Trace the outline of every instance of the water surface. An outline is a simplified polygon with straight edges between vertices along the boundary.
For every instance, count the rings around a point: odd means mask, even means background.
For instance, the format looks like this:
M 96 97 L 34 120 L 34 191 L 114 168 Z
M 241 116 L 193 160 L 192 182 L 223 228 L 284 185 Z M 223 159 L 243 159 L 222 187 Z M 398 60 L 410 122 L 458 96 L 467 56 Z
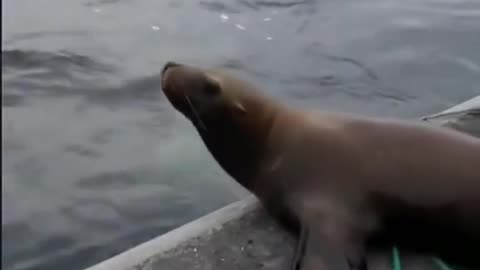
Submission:
M 4 0 L 2 6 L 2 270 L 82 269 L 180 225 L 237 199 L 236 186 L 211 158 L 190 124 L 169 105 L 160 91 L 159 74 L 164 62 L 172 60 L 210 67 L 225 67 L 256 82 L 268 93 L 295 105 L 332 109 L 375 115 L 411 118 L 441 110 L 480 93 L 480 3 L 475 0 L 361 0 L 289 0 L 170 1 L 96 0 Z

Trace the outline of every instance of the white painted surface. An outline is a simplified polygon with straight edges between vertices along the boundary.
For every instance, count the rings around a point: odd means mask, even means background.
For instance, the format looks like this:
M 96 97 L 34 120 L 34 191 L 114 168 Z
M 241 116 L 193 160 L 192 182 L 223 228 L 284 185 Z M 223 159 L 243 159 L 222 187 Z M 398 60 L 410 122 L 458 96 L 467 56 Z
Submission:
M 422 117 L 421 119 L 426 120 L 454 114 L 460 113 L 474 109 L 476 109 L 480 110 L 480 95 L 477 96 L 472 98 L 466 101 L 446 110 L 432 115 Z

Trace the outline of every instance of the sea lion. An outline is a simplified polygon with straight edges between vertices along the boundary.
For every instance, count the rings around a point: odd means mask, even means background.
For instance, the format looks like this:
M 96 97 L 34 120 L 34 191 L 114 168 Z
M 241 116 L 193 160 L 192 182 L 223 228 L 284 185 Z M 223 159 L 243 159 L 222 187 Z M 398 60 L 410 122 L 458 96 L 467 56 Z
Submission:
M 473 249 L 463 249 L 470 243 L 480 245 L 480 139 L 457 131 L 423 122 L 360 116 L 338 112 L 310 111 L 293 107 L 265 95 L 251 83 L 221 70 L 211 70 L 168 61 L 162 70 L 161 87 L 170 104 L 192 122 L 213 157 L 229 175 L 257 196 L 264 206 L 288 229 L 300 235 L 292 269 L 306 269 L 339 270 L 366 269 L 366 246 L 382 243 L 404 245 L 417 250 L 459 258 L 461 262 L 476 255 Z

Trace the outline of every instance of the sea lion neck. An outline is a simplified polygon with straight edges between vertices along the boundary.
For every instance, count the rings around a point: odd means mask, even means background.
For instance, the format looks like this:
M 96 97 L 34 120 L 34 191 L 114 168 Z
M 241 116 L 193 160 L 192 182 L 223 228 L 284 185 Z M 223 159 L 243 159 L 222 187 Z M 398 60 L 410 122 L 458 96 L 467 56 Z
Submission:
M 254 179 L 266 157 L 266 148 L 271 129 L 279 112 L 275 103 L 264 103 L 257 96 L 254 101 L 243 100 L 246 110 L 245 115 L 230 115 L 226 114 L 214 119 L 207 119 L 206 122 L 207 129 L 197 129 L 207 148 L 223 169 L 233 178 L 243 186 L 248 189 L 252 188 Z

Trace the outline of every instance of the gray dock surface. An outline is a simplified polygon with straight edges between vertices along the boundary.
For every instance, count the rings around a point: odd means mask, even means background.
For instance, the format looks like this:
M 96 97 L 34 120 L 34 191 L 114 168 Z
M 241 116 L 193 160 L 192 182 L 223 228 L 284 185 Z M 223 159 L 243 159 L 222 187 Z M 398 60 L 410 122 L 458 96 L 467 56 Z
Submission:
M 238 219 L 227 223 L 222 228 L 215 231 L 189 240 L 172 249 L 151 258 L 142 263 L 131 268 L 131 270 L 180 270 L 191 269 L 208 270 L 212 269 L 225 270 L 290 270 L 289 264 L 293 256 L 294 239 L 286 233 L 259 207 Z M 401 254 L 402 264 L 402 269 L 409 270 L 442 270 L 436 266 L 431 258 L 408 256 Z M 369 260 L 369 270 L 383 270 L 392 269 L 390 254 L 371 254 Z
M 176 270 L 193 269 L 208 270 L 212 269 L 227 270 L 252 270 L 256 269 L 269 270 L 289 270 L 289 264 L 293 255 L 294 239 L 277 225 L 264 210 L 253 196 L 249 194 L 247 198 L 218 210 L 208 215 L 134 248 L 90 268 L 87 270 Z M 477 97 L 443 112 L 423 119 L 428 121 L 460 130 L 480 137 L 480 96 Z M 417 257 L 400 252 L 402 265 L 402 270 L 445 270 L 437 266 L 431 258 Z M 371 254 L 369 260 L 369 270 L 383 270 L 392 269 L 391 262 L 391 250 L 383 254 Z

